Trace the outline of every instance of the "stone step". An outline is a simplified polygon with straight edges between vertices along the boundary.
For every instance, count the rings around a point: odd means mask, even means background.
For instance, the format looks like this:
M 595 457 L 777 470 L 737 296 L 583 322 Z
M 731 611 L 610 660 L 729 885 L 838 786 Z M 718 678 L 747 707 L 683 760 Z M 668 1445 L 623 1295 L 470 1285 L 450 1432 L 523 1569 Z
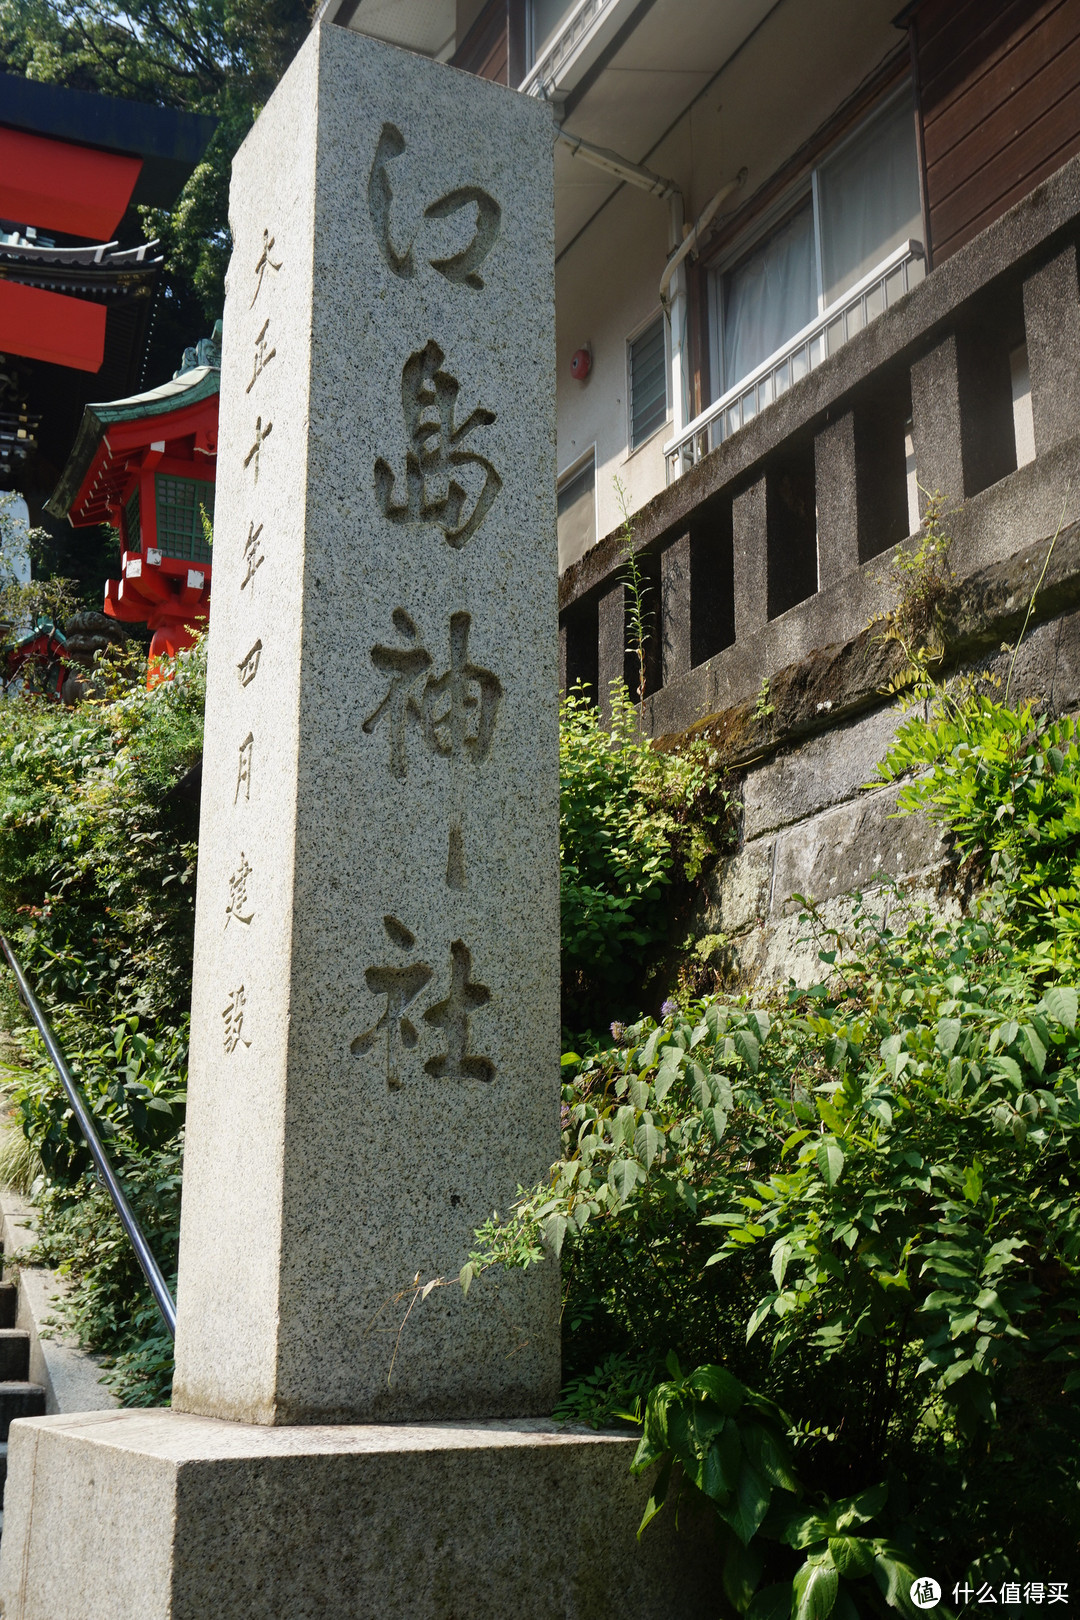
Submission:
M 11 1422 L 17 1418 L 45 1415 L 45 1391 L 43 1387 L 23 1381 L 0 1381 L 0 1441 L 7 1442 Z
M 30 1337 L 28 1331 L 11 1327 L 0 1328 L 0 1383 L 7 1382 L 25 1381 L 28 1377 Z
M 18 1296 L 17 1285 L 9 1282 L 0 1282 L 0 1328 L 14 1328 L 16 1321 Z

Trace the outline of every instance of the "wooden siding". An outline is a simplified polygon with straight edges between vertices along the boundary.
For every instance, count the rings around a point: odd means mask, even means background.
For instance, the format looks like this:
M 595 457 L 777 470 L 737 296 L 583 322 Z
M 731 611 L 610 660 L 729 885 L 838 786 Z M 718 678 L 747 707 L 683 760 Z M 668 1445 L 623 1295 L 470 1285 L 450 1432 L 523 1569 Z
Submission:
M 926 201 L 932 261 L 939 264 L 1080 150 L 1080 0 L 923 0 L 911 17 L 921 116 Z
M 453 57 L 453 65 L 479 76 L 504 84 L 509 84 L 510 33 L 507 0 L 489 0 Z

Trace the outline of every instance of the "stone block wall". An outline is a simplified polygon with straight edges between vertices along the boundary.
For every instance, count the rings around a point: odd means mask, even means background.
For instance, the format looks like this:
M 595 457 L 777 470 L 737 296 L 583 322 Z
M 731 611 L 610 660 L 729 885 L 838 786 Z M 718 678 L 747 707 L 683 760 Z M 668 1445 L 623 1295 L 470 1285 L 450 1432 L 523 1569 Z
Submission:
M 927 903 L 946 913 L 959 907 L 954 866 L 942 832 L 922 816 L 897 816 L 895 785 L 874 785 L 876 769 L 910 706 L 879 694 L 898 649 L 870 629 L 853 642 L 787 668 L 772 688 L 775 714 L 764 719 L 746 707 L 717 716 L 694 732 L 713 736 L 739 768 L 742 804 L 739 845 L 711 874 L 695 920 L 697 936 L 723 936 L 717 955 L 741 982 L 768 985 L 812 982 L 823 970 L 800 896 L 816 902 L 827 925 L 843 928 L 851 921 L 855 894 L 879 917 L 909 903 Z M 956 586 L 948 601 L 946 678 L 979 675 L 1001 696 L 1027 604 L 1050 547 L 1051 534 Z M 1080 711 L 1080 529 L 1079 525 L 1059 534 L 1044 584 L 1016 659 L 1010 694 L 1013 700 L 1033 699 L 1055 714 Z M 826 668 L 836 697 L 827 710 L 813 694 Z

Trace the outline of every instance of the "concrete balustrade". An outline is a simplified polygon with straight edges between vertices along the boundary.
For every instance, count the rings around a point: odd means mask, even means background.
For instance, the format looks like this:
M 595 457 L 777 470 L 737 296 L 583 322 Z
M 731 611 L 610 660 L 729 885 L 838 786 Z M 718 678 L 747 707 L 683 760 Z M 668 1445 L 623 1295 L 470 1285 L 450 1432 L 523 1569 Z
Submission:
M 646 726 L 655 734 L 681 730 L 758 689 L 762 680 L 801 657 L 858 633 L 869 617 L 891 605 L 888 553 L 911 530 L 912 450 L 920 516 L 932 491 L 943 496 L 955 567 L 968 571 L 1008 556 L 1045 528 L 1052 508 L 1059 513 L 1069 479 L 1069 446 L 1080 448 L 1080 276 L 1075 238 L 1080 234 L 1080 157 L 973 240 L 833 356 L 634 515 L 632 544 L 652 588 Z M 626 538 L 610 534 L 560 579 L 562 679 L 589 684 L 607 718 L 607 686 L 627 668 Z M 1020 408 L 1031 410 L 1036 460 L 1018 454 Z M 1025 344 L 1031 399 L 1017 402 L 1016 358 Z

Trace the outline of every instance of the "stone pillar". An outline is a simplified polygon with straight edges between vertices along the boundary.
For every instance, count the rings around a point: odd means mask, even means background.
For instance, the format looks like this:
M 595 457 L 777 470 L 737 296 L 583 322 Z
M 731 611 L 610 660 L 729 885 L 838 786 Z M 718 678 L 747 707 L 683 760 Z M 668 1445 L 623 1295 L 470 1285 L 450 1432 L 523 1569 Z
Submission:
M 733 500 L 734 611 L 736 640 L 742 640 L 762 629 L 768 621 L 768 525 L 767 480 L 764 475 Z
M 549 108 L 332 25 L 302 52 L 234 161 L 205 749 L 174 1407 L 183 1411 L 260 1423 L 330 1423 L 549 1412 L 559 1384 L 558 1276 L 547 1266 L 465 1300 L 455 1286 L 416 1306 L 393 1356 L 412 1281 L 457 1276 L 477 1225 L 546 1173 L 559 1148 L 558 770 L 551 127 Z
M 692 668 L 692 555 L 691 536 L 687 532 L 661 553 L 661 637 L 662 681 L 664 685 Z
M 919 516 L 925 513 L 928 492 L 939 491 L 946 501 L 954 505 L 963 499 L 965 494 L 961 418 L 960 379 L 957 338 L 951 334 L 911 367 L 912 435 L 919 488 Z
M 626 587 L 620 583 L 611 588 L 600 598 L 598 606 L 598 706 L 603 725 L 609 726 L 611 718 L 611 683 L 617 680 L 625 682 L 627 634 L 626 613 Z
M 1036 454 L 1040 454 L 1080 433 L 1080 290 L 1075 243 L 1070 245 L 1024 282 L 1024 312 Z
M 816 434 L 814 448 L 817 519 L 819 589 L 824 590 L 855 571 L 859 564 L 859 524 L 855 421 L 854 413 L 849 411 Z

